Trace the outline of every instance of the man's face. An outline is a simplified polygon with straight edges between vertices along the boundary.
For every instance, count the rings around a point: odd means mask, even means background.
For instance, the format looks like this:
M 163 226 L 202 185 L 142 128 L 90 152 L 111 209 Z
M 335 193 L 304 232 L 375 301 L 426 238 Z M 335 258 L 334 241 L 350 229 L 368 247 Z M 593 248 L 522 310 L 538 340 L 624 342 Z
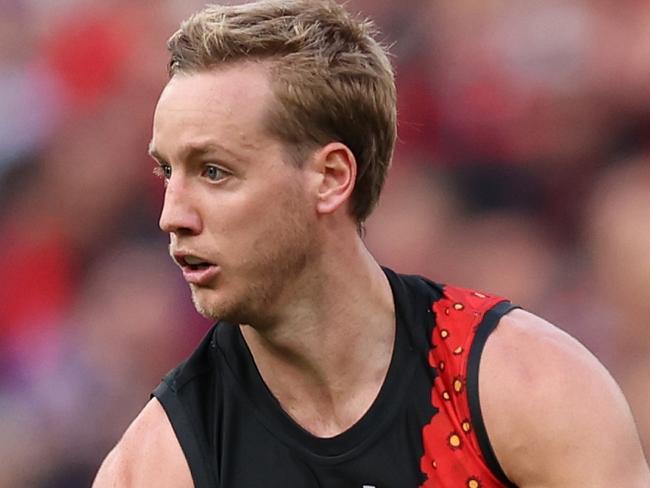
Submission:
M 308 171 L 290 163 L 283 144 L 264 130 L 264 117 L 273 96 L 269 84 L 267 70 L 263 64 L 233 64 L 207 72 L 175 75 L 163 91 L 155 111 L 151 152 L 160 165 L 159 171 L 165 179 L 166 190 L 160 221 L 160 228 L 170 234 L 170 252 L 183 271 L 184 276 L 190 285 L 195 306 L 204 315 L 240 323 L 262 322 L 274 314 L 290 294 L 288 288 L 304 271 L 315 248 L 314 230 L 315 212 L 308 190 Z

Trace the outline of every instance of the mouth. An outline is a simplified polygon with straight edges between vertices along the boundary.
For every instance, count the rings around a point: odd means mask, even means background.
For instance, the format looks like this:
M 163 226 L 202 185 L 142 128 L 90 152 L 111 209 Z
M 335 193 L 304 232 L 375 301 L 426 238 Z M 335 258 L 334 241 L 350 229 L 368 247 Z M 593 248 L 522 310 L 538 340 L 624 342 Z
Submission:
M 201 286 L 205 286 L 209 284 L 219 272 L 219 266 L 197 255 L 184 252 L 174 252 L 172 256 L 177 265 L 181 268 L 185 280 L 190 284 Z

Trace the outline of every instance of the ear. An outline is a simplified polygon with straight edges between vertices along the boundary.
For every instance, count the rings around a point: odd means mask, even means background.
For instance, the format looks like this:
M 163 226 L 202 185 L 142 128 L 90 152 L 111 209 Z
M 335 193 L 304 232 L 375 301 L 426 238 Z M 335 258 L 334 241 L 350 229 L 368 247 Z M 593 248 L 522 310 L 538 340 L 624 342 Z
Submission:
M 317 191 L 317 211 L 321 214 L 329 214 L 334 212 L 349 200 L 355 187 L 357 168 L 356 160 L 350 149 L 344 144 L 337 142 L 332 142 L 321 148 L 314 156 L 313 163 L 318 174 L 319 180 Z

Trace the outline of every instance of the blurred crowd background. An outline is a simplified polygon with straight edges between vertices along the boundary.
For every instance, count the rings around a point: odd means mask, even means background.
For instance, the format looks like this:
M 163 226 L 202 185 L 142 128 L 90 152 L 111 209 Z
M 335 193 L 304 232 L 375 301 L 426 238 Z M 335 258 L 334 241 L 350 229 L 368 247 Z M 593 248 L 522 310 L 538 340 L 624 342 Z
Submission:
M 424 0 L 349 0 L 349 8 L 375 18 L 385 42 L 392 44 L 399 92 L 399 143 L 384 195 L 367 228 L 367 243 L 379 261 L 400 271 L 503 294 L 575 335 L 599 357 L 619 382 L 632 407 L 646 450 L 650 452 L 650 49 L 650 2 L 643 0 L 458 0 L 451 2 Z M 185 284 L 166 254 L 167 237 L 156 228 L 163 189 L 146 154 L 153 108 L 167 76 L 165 41 L 182 19 L 202 5 L 197 0 L 105 0 L 0 0 L 0 335 L 0 487 L 87 487 L 103 458 L 145 402 L 160 378 L 190 351 L 210 325 L 193 310 Z

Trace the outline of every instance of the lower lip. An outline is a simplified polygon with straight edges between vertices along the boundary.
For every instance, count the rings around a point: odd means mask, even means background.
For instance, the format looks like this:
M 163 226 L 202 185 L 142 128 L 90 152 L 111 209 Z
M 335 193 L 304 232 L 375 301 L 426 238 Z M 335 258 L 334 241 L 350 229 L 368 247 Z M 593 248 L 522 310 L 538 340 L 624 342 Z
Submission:
M 216 276 L 219 272 L 219 267 L 214 265 L 208 267 L 194 270 L 188 267 L 183 267 L 182 270 L 184 278 L 188 283 L 200 286 L 205 286 L 209 284 Z

